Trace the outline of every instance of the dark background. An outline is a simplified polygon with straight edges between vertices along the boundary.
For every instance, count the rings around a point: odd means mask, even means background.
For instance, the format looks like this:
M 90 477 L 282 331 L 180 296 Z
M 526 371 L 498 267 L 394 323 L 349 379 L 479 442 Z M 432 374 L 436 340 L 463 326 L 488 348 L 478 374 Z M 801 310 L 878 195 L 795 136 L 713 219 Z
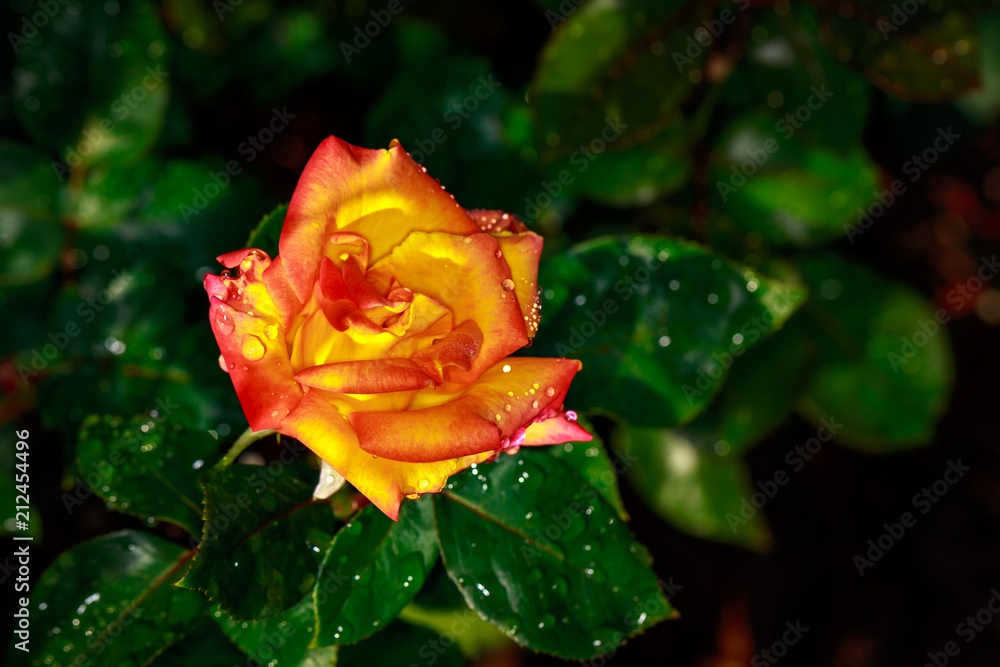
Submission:
M 658 575 L 683 587 L 672 600 L 683 615 L 627 643 L 609 664 L 743 665 L 780 638 L 786 622 L 800 620 L 810 630 L 781 662 L 797 665 L 922 665 L 949 640 L 962 646 L 956 665 L 995 665 L 1000 657 L 997 620 L 967 645 L 956 633 L 956 624 L 983 608 L 1000 581 L 1000 462 L 997 457 L 997 306 L 984 306 L 977 312 L 959 313 L 949 327 L 957 372 L 949 406 L 930 445 L 891 455 L 863 453 L 830 442 L 763 510 L 774 536 L 773 547 L 766 555 L 689 536 L 657 517 L 622 478 L 622 490 L 637 538 L 651 549 Z M 395 137 L 372 127 L 371 114 L 388 87 L 407 66 L 400 26 L 438 31 L 457 55 L 485 59 L 514 99 L 524 95 L 551 30 L 541 5 L 530 2 L 427 2 L 413 0 L 395 25 L 358 56 L 355 68 L 345 63 L 337 45 L 378 3 L 253 3 L 232 12 L 265 12 L 266 17 L 237 32 L 225 32 L 235 15 L 219 25 L 209 3 L 164 2 L 157 6 L 172 48 L 170 112 L 154 151 L 160 161 L 193 160 L 216 166 L 236 156 L 239 143 L 269 121 L 274 107 L 286 108 L 297 117 L 234 181 L 233 191 L 192 225 L 175 224 L 180 234 L 144 235 L 111 246 L 114 253 L 138 246 L 150 262 L 175 268 L 156 277 L 169 309 L 192 330 L 182 349 L 208 348 L 191 370 L 195 378 L 215 370 L 204 299 L 194 273 L 216 254 L 241 245 L 254 221 L 277 204 L 288 200 L 308 156 L 323 138 L 333 133 L 357 145 L 382 146 Z M 994 254 L 1000 234 L 1000 148 L 997 123 L 971 124 L 948 103 L 909 102 L 901 114 L 898 100 L 875 87 L 863 136 L 864 146 L 888 175 L 907 159 L 906 137 L 927 136 L 926 128 L 955 123 L 965 137 L 863 237 L 863 243 L 832 242 L 832 248 L 935 299 L 973 273 L 979 257 Z M 32 445 L 32 497 L 42 518 L 43 540 L 34 550 L 33 578 L 59 554 L 80 541 L 123 527 L 143 527 L 143 521 L 108 512 L 99 499 L 89 498 L 71 516 L 62 505 L 61 494 L 72 487 L 70 437 L 83 414 L 116 402 L 116 388 L 95 399 L 97 379 L 120 368 L 105 360 L 68 387 L 22 387 L 11 374 L 11 359 L 40 339 L 31 327 L 38 320 L 43 333 L 60 290 L 82 278 L 64 258 L 27 297 L 6 287 L 2 314 L 8 339 L 2 418 L 4 432 L 28 427 Z M 705 238 L 699 201 L 709 186 L 701 169 L 707 148 L 694 147 L 694 184 L 659 201 L 691 210 L 684 223 L 662 223 L 648 210 L 612 207 L 583 198 L 549 228 L 557 245 L 619 227 L 667 229 L 695 238 Z M 851 560 L 912 506 L 910 499 L 959 459 L 972 470 L 862 577 Z M 746 456 L 754 481 L 769 479 L 791 449 L 814 435 L 814 427 L 794 416 Z M 34 141 L 13 115 L 15 53 L 0 47 L 0 137 L 28 144 Z M 463 182 L 456 191 L 442 174 L 442 182 L 466 206 L 522 211 L 524 194 L 516 187 L 495 190 L 493 200 L 466 201 L 484 190 L 480 182 Z M 435 159 L 490 174 L 490 157 L 478 162 L 458 153 L 458 138 L 443 143 L 425 165 L 435 175 Z M 232 396 L 198 417 L 210 428 L 225 423 L 238 434 L 242 418 Z M 482 665 L 557 665 L 555 658 L 514 650 L 482 658 Z M 115 231 L 113 227 L 74 231 L 63 243 L 89 252 Z M 713 47 L 723 54 L 737 53 L 751 26 L 739 24 Z M 4 2 L 4 34 L 20 26 L 20 2 Z M 197 49 L 188 29 L 208 20 L 208 38 Z M 607 441 L 612 422 L 598 419 L 598 428 Z M 67 115 L 82 101 L 66 98 Z M 712 119 L 713 128 L 727 123 L 725 115 Z M 419 138 L 398 134 L 404 146 Z M 13 600 L 4 594 L 4 619 Z M 177 539 L 169 527 L 156 530 Z

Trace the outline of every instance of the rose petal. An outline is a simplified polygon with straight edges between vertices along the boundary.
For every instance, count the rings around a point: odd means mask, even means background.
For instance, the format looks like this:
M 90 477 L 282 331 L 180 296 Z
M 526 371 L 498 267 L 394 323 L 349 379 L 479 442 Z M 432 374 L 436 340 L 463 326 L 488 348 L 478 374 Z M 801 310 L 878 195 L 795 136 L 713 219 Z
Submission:
M 474 209 L 466 211 L 467 213 L 479 227 L 481 231 L 490 233 L 507 232 L 521 233 L 527 231 L 527 228 L 516 215 L 511 214 L 498 210 Z
M 474 383 L 456 394 L 447 402 L 429 407 L 421 407 L 421 395 L 434 395 L 428 390 L 418 393 L 410 410 L 397 412 L 354 412 L 348 416 L 358 435 L 361 449 L 381 457 L 408 462 L 424 462 L 477 454 L 500 449 L 504 437 L 509 443 L 519 430 L 529 427 L 536 419 L 558 411 L 574 375 L 583 366 L 577 360 L 517 357 L 506 359 L 487 371 Z
M 499 234 L 495 236 L 505 260 L 510 268 L 514 289 L 522 314 L 528 337 L 533 338 L 539 327 L 541 303 L 538 294 L 538 269 L 544 240 L 532 231 L 519 234 Z
M 372 360 L 338 362 L 305 369 L 295 375 L 295 380 L 302 384 L 325 391 L 356 394 L 371 394 L 422 389 L 432 384 L 432 379 L 426 374 L 412 361 L 405 359 L 378 359 Z
M 442 338 L 413 356 L 411 360 L 439 385 L 444 384 L 444 371 L 449 367 L 454 367 L 466 371 L 470 370 L 473 360 L 477 358 L 483 342 L 483 333 L 473 321 L 465 321 Z
M 542 421 L 533 423 L 527 427 L 525 438 L 521 444 L 527 446 L 558 444 L 570 442 L 585 442 L 593 440 L 593 436 L 577 422 L 567 419 L 565 412 L 552 418 Z
M 317 277 L 327 241 L 333 233 L 347 231 L 366 239 L 370 245 L 371 261 L 377 261 L 414 231 L 438 231 L 460 234 L 474 233 L 479 229 L 461 207 L 393 140 L 388 150 L 372 150 L 353 146 L 335 137 L 330 137 L 323 142 L 307 163 L 291 200 L 279 241 L 280 255 L 285 258 L 285 272 L 300 301 L 307 301 Z
M 478 356 L 473 362 L 470 370 L 449 369 L 448 380 L 456 382 L 472 382 L 489 367 L 528 343 L 522 312 L 514 294 L 514 285 L 508 265 L 497 255 L 500 248 L 495 238 L 486 234 L 475 234 L 463 237 L 449 234 L 414 232 L 386 257 L 372 265 L 367 274 L 369 281 L 381 291 L 385 290 L 393 279 L 415 292 L 429 296 L 450 308 L 457 323 L 471 320 L 479 326 L 483 334 L 483 343 Z
M 335 469 L 394 521 L 398 518 L 398 509 L 403 497 L 408 494 L 437 492 L 442 489 L 449 476 L 489 457 L 492 453 L 425 463 L 409 463 L 374 457 L 360 449 L 358 438 L 348 421 L 328 402 L 316 392 L 309 392 L 285 420 L 283 431 L 301 441 Z
M 295 406 L 303 395 L 301 388 L 294 380 L 285 333 L 285 328 L 280 312 L 268 294 L 261 276 L 271 264 L 264 253 L 249 251 L 238 260 L 235 253 L 226 254 L 227 261 L 235 260 L 241 266 L 241 277 L 231 278 L 209 274 L 203 281 L 210 300 L 210 317 L 213 331 L 242 407 L 251 427 L 256 430 L 280 427 L 282 420 Z

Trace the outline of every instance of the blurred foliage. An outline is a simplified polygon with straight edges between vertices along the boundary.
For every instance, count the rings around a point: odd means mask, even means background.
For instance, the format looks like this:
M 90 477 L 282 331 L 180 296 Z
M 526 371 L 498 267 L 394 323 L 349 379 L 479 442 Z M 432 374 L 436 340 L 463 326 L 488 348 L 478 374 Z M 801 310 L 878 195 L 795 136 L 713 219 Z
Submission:
M 34 586 L 32 614 L 47 632 L 31 658 L 12 649 L 6 664 L 63 664 L 66 655 L 102 655 L 107 665 L 228 664 L 249 657 L 270 665 L 372 665 L 387 654 L 457 665 L 481 651 L 521 645 L 575 659 L 592 658 L 672 613 L 642 548 L 629 535 L 617 478 L 623 475 L 656 514 L 692 535 L 764 551 L 772 537 L 755 499 L 772 480 L 754 483 L 744 462 L 749 449 L 798 413 L 835 442 L 875 454 L 927 444 L 948 404 L 954 370 L 946 322 L 975 310 L 976 293 L 933 303 L 886 267 L 866 268 L 865 236 L 892 204 L 925 188 L 925 174 L 946 151 L 957 151 L 1000 117 L 1000 8 L 990 0 L 837 3 L 558 0 L 516 3 L 217 0 L 7 2 L 6 88 L 0 92 L 0 308 L 11 325 L 0 330 L 0 423 L 43 430 L 65 491 L 89 487 L 109 509 L 139 517 L 149 529 L 106 534 L 65 551 Z M 613 455 L 598 442 L 521 453 L 459 476 L 435 499 L 407 504 L 399 525 L 341 495 L 313 502 L 314 459 L 273 468 L 279 449 L 267 445 L 252 453 L 273 465 L 212 470 L 222 448 L 247 426 L 227 375 L 218 368 L 201 281 L 219 254 L 249 242 L 274 255 L 288 197 L 311 151 L 329 133 L 375 148 L 397 138 L 465 207 L 510 210 L 547 239 L 541 274 L 543 324 L 531 353 L 583 359 L 567 405 L 613 420 Z M 14 498 L 15 441 L 1 435 L 0 497 Z M 978 257 L 938 281 L 942 292 L 976 275 Z M 513 18 L 519 27 L 515 42 L 492 28 Z M 567 516 L 551 536 L 540 517 Z M 47 524 L 32 503 L 32 534 Z M 656 612 L 630 614 L 636 602 Z M 0 534 L 14 532 L 6 513 Z

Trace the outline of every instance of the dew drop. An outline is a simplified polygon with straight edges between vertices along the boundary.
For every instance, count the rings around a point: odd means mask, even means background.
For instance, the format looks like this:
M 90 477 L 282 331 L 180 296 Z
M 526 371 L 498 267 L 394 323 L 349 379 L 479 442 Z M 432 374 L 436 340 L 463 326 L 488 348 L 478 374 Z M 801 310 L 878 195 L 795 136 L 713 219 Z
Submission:
M 511 367 L 509 364 L 505 364 L 502 368 L 503 373 L 507 373 L 511 372 Z
M 502 258 L 502 251 L 498 248 L 495 252 L 494 254 L 495 258 L 499 259 Z
M 242 354 L 247 360 L 254 361 L 260 360 L 264 356 L 266 348 L 260 339 L 256 336 L 252 334 L 247 334 L 243 336 L 242 347 Z
M 277 339 L 278 330 L 276 325 L 269 325 L 265 327 L 265 334 L 268 339 L 273 340 Z
M 220 367 L 224 372 L 228 373 L 230 371 L 227 367 L 226 362 L 222 354 L 218 358 L 218 362 Z
M 472 243 L 472 238 L 469 236 L 465 236 L 463 239 L 464 244 L 468 245 Z
M 224 308 L 220 307 L 217 312 L 216 317 L 216 324 L 220 332 L 224 335 L 231 335 L 235 329 L 235 323 Z
M 552 398 L 555 394 L 555 389 L 552 387 L 547 387 L 545 391 L 546 396 Z
M 510 279 L 504 279 L 501 284 L 502 289 L 506 292 L 510 292 L 514 290 L 515 286 L 513 281 Z

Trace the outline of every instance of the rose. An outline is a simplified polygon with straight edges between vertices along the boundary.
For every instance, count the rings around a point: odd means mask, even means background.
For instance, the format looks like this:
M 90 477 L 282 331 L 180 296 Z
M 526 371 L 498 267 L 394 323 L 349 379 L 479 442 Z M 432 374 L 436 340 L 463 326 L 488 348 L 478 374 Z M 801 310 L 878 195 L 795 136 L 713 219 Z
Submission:
M 306 166 L 288 208 L 275 259 L 258 249 L 237 250 L 218 257 L 221 263 L 238 274 L 207 275 L 211 324 L 221 351 L 220 364 L 229 374 L 252 429 L 274 429 L 303 442 L 394 520 L 403 496 L 440 491 L 450 475 L 520 446 L 591 440 L 590 436 L 563 407 L 564 397 L 581 363 L 574 360 L 507 356 L 529 343 L 539 323 L 537 268 L 543 240 L 508 213 L 463 209 L 394 140 L 388 150 L 362 149 L 332 137 L 323 142 Z

